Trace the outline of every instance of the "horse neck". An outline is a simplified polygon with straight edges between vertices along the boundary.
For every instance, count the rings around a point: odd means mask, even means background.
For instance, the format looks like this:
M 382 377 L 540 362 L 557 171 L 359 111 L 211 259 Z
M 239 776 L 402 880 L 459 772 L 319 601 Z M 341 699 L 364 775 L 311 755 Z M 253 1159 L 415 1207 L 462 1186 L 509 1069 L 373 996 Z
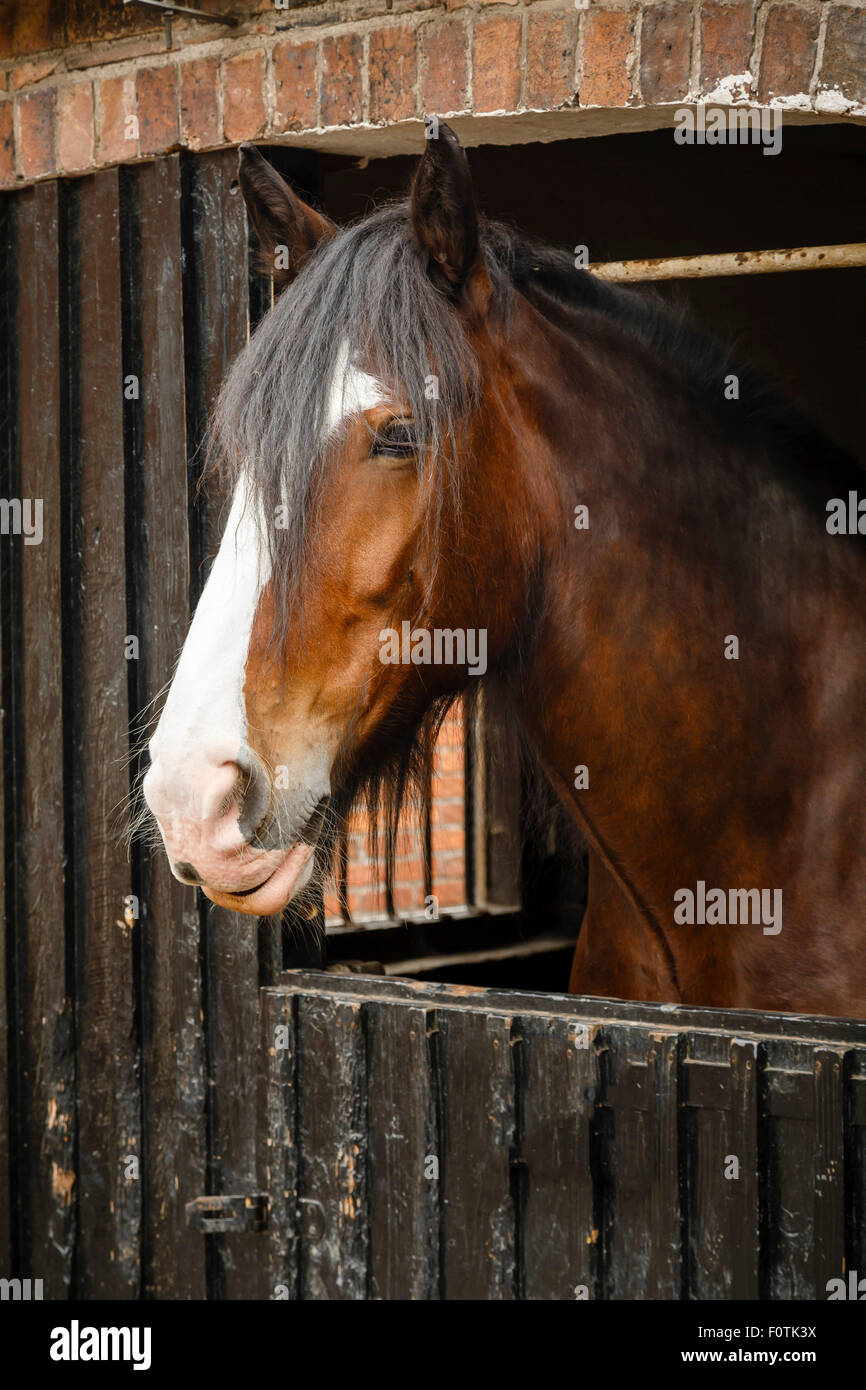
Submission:
M 701 879 L 713 887 L 784 887 L 789 911 L 808 912 L 817 875 L 811 862 L 837 835 L 866 833 L 858 790 L 866 773 L 862 752 L 850 756 L 831 787 L 826 778 L 839 762 L 839 730 L 854 721 L 866 666 L 860 613 L 861 571 L 828 536 L 813 496 L 786 474 L 766 436 L 713 429 L 711 414 L 638 344 L 593 321 L 585 341 L 550 327 L 518 394 L 534 403 L 529 437 L 546 421 L 546 454 L 534 458 L 539 550 L 545 557 L 538 639 L 524 672 L 521 718 L 562 796 L 638 910 L 657 923 L 670 922 L 676 889 Z M 589 508 L 586 530 L 570 524 L 577 506 Z M 837 677 L 832 698 L 824 674 L 831 668 Z M 574 788 L 584 766 L 589 788 Z

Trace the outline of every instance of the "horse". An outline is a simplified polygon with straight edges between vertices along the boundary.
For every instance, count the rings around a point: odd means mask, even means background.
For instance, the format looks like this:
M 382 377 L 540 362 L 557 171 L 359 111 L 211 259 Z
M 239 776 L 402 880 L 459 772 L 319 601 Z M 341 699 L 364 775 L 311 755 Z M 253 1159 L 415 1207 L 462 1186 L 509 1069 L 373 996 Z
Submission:
M 153 738 L 143 790 L 176 876 L 225 908 L 258 916 L 279 912 L 306 891 L 335 821 L 364 789 L 376 785 L 393 809 L 409 784 L 414 760 L 452 700 L 498 697 L 589 848 L 589 888 L 569 985 L 573 993 L 659 1002 L 866 1017 L 866 805 L 864 550 L 859 534 L 834 534 L 827 511 L 863 483 L 859 465 L 721 344 L 645 290 L 613 285 L 574 264 L 571 256 L 478 214 L 466 153 L 442 121 L 421 153 L 408 194 L 341 228 L 302 200 L 251 144 L 239 148 L 239 183 L 277 294 L 227 375 L 211 422 L 207 464 L 231 490 L 231 512 Z M 434 634 L 485 634 L 485 671 L 464 651 L 432 659 Z

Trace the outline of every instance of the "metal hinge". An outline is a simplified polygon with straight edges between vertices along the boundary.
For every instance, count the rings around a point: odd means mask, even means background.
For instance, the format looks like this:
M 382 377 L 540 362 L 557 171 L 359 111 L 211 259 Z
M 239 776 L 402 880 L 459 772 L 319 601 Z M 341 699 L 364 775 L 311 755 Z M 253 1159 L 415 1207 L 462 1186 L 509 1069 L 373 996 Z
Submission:
M 210 1234 L 237 1232 L 261 1232 L 267 1229 L 269 1200 L 267 1194 L 200 1196 L 185 1204 L 186 1226 Z

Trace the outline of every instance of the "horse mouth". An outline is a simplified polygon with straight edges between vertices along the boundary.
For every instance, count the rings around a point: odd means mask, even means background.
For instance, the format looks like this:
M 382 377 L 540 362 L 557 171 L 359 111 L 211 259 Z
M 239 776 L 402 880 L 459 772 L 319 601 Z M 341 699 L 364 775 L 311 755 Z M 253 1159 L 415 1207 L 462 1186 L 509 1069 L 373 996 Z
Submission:
M 297 837 L 282 859 L 259 884 L 247 889 L 233 891 L 202 886 L 203 893 L 217 905 L 239 912 L 257 916 L 270 916 L 286 907 L 299 890 L 306 885 L 312 872 L 315 848 L 321 835 L 330 798 L 323 795 L 298 833 Z
M 309 880 L 313 867 L 315 846 L 304 841 L 297 841 L 286 853 L 284 857 L 268 877 L 258 885 L 246 890 L 226 891 L 202 885 L 202 891 L 215 905 L 234 911 L 258 917 L 271 916 L 283 910 L 297 893 Z

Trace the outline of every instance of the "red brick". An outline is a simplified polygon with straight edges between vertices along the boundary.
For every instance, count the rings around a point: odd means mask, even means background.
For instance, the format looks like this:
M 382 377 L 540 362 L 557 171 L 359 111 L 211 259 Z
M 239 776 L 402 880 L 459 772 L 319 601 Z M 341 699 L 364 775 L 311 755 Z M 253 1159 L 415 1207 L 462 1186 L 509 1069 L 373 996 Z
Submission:
M 772 97 L 808 94 L 815 58 L 819 25 L 818 18 L 794 4 L 773 5 L 768 13 L 763 42 L 757 98 L 763 103 L 769 101 Z
M 634 20 L 630 12 L 589 9 L 584 19 L 584 64 L 579 96 L 581 106 L 619 107 L 628 104 L 631 93 L 631 78 L 629 68 L 634 42 Z
M 371 122 L 388 122 L 410 118 L 416 114 L 417 61 L 415 31 L 411 25 L 395 25 L 375 31 L 370 35 L 368 64 L 370 117 Z
M 19 99 L 19 134 L 20 138 L 19 159 L 20 170 L 25 178 L 35 178 L 54 173 L 56 169 L 54 121 L 55 113 L 55 93 L 53 89 L 46 89 L 29 94 Z
M 146 155 L 163 153 L 178 144 L 177 88 L 176 69 L 172 66 L 142 69 L 137 73 L 136 88 L 140 134 L 140 153 Z
M 701 10 L 701 88 L 705 92 L 717 87 L 723 78 L 749 71 L 754 38 L 754 24 L 755 8 L 753 3 L 738 3 L 732 4 L 706 3 Z
M 364 890 L 357 890 L 348 896 L 349 909 L 353 917 L 357 917 L 361 915 L 370 916 L 375 915 L 380 917 L 385 915 L 385 898 L 384 891 L 379 889 L 368 889 Z
M 276 83 L 276 113 L 274 125 L 276 131 L 309 129 L 317 125 L 316 109 L 317 101 L 316 74 L 316 45 L 312 42 L 298 44 L 286 42 L 276 45 L 273 54 Z
M 136 114 L 134 82 L 130 78 L 118 77 L 102 80 L 99 90 L 99 99 L 101 107 L 101 118 L 98 137 L 98 158 L 100 163 L 115 163 L 135 157 L 138 147 L 136 139 L 126 137 L 128 116 Z
M 446 827 L 456 827 L 463 826 L 465 814 L 464 805 L 462 799 L 448 802 L 436 802 L 432 807 L 432 825 L 435 829 Z
M 378 877 L 372 865 L 366 862 L 358 862 L 351 860 L 347 863 L 346 874 L 346 880 L 348 885 L 352 887 L 359 887 L 372 886 L 376 884 Z
M 434 800 L 464 796 L 465 788 L 463 775 L 443 776 L 436 774 L 433 785 L 433 794 Z
M 361 120 L 361 79 L 362 41 L 360 35 L 348 33 L 325 39 L 322 44 L 321 119 L 322 126 L 334 126 L 352 124 Z
M 820 82 L 821 88 L 838 91 L 847 101 L 866 104 L 866 10 L 847 7 L 839 7 L 830 9 L 827 27 Z
M 463 747 L 437 747 L 434 754 L 434 765 L 437 773 L 450 773 L 462 771 L 463 767 Z
M 692 20 L 692 6 L 689 0 L 680 0 L 680 3 L 656 5 L 644 8 L 641 41 L 640 81 L 643 99 L 648 103 L 661 103 L 674 101 L 685 97 L 689 89 Z
M 239 54 L 226 60 L 223 66 L 223 106 L 225 139 L 233 143 L 253 139 L 263 134 L 267 123 L 264 95 L 264 54 L 258 51 Z
M 458 882 L 462 885 L 465 881 L 466 869 L 465 857 L 458 853 L 441 855 L 434 852 L 432 859 L 432 875 L 435 892 L 437 883 L 442 882 Z
M 477 22 L 474 31 L 473 54 L 473 109 L 477 112 L 486 112 L 499 110 L 510 111 L 516 110 L 519 104 L 521 79 L 520 56 L 521 18 L 508 15 L 499 15 Z
M 15 181 L 14 158 L 13 105 L 11 100 L 0 101 L 0 187 L 11 187 Z
M 459 19 L 443 23 L 436 30 L 425 29 L 421 35 L 422 61 L 420 84 L 421 101 L 424 112 L 428 114 L 446 114 L 467 109 L 468 63 L 467 29 Z
M 532 109 L 548 109 L 575 101 L 574 54 L 578 18 L 574 12 L 543 11 L 538 13 L 530 9 L 528 19 L 526 59 L 526 87 L 525 104 Z
M 58 110 L 57 131 L 59 168 L 64 172 L 74 172 L 89 168 L 94 162 L 94 120 L 92 83 L 80 82 L 73 86 L 61 89 L 58 95 Z
M 437 883 L 434 887 L 434 891 L 437 898 L 440 911 L 452 907 L 463 906 L 466 901 L 465 887 L 462 883 Z
M 216 58 L 204 58 L 181 64 L 181 137 L 184 144 L 192 150 L 198 150 L 217 144 L 220 138 L 219 102 L 218 98 L 219 66 Z
M 465 835 L 463 829 L 445 828 L 437 831 L 436 847 L 438 852 L 443 852 L 447 850 L 458 850 L 463 851 L 465 847 Z

